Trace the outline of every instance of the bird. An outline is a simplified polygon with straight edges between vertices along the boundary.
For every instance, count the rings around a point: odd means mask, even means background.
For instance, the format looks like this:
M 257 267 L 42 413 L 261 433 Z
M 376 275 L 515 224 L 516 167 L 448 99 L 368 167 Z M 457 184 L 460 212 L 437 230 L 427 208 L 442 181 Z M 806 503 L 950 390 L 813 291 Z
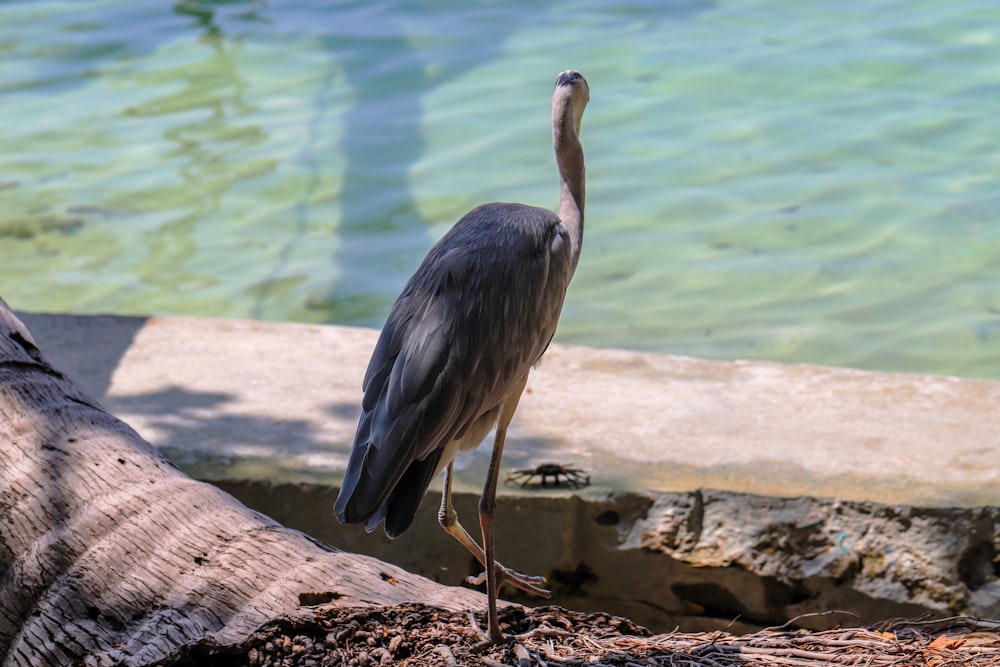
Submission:
M 342 486 L 333 510 L 341 523 L 363 523 L 370 533 L 383 521 L 385 533 L 393 539 L 408 529 L 433 478 L 445 471 L 438 523 L 481 563 L 485 572 L 469 582 L 487 585 L 487 642 L 504 641 L 497 617 L 498 588 L 505 583 L 540 597 L 552 597 L 543 577 L 519 574 L 496 561 L 494 531 L 497 483 L 506 434 L 533 366 L 539 361 L 554 336 L 568 287 L 580 258 L 583 237 L 585 196 L 585 162 L 580 137 L 581 120 L 591 92 L 584 76 L 573 69 L 558 74 L 552 98 L 552 135 L 560 186 L 558 211 L 523 204 L 498 202 L 478 206 L 462 217 L 434 244 L 393 305 L 374 348 L 362 384 L 362 409 Z M 479 503 L 481 548 L 459 522 L 451 498 L 455 454 L 477 448 L 495 426 L 495 436 L 488 472 Z

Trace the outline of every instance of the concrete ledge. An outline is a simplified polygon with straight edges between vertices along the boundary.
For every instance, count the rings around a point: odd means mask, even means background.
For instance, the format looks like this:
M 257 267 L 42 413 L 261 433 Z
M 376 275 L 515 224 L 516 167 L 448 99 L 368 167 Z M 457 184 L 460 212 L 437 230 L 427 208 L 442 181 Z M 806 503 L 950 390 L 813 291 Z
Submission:
M 625 614 L 656 629 L 703 629 L 739 616 L 751 624 L 779 623 L 797 613 L 840 607 L 860 613 L 868 620 L 923 611 L 1000 613 L 997 555 L 1000 453 L 993 411 L 1000 402 L 1000 382 L 753 362 L 720 362 L 642 353 L 554 345 L 533 374 L 512 426 L 504 459 L 505 471 L 555 461 L 589 471 L 593 485 L 574 491 L 503 486 L 498 531 L 500 558 L 513 567 L 550 576 L 565 606 Z M 22 314 L 24 322 L 51 361 L 191 475 L 218 483 L 249 505 L 337 546 L 377 556 L 447 583 L 457 583 L 474 569 L 466 554 L 435 526 L 436 501 L 426 500 L 413 530 L 396 542 L 336 524 L 331 509 L 356 425 L 360 384 L 377 332 L 353 328 L 206 319 Z M 475 499 L 485 475 L 489 446 L 458 461 L 458 512 L 474 525 Z
M 1000 432 L 993 417 L 1000 400 L 1000 382 L 758 362 L 720 362 L 645 353 L 553 345 L 531 377 L 512 427 L 504 457 L 505 468 L 528 468 L 549 460 L 588 469 L 594 484 L 584 494 L 630 491 L 689 491 L 704 487 L 775 496 L 815 495 L 853 500 L 943 506 L 1000 505 Z M 23 314 L 24 321 L 47 355 L 96 398 L 190 472 L 205 479 L 249 478 L 338 484 L 356 424 L 362 376 L 378 332 L 366 329 L 232 320 Z M 459 480 L 470 491 L 479 490 L 489 458 L 489 447 L 459 461 Z

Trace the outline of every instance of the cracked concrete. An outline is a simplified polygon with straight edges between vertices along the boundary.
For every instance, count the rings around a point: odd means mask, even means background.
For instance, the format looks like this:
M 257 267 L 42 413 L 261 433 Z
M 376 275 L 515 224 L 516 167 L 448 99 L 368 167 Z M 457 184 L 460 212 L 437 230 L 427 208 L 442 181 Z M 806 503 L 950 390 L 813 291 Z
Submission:
M 728 624 L 777 625 L 798 614 L 844 609 L 871 621 L 928 610 L 996 615 L 1000 608 L 997 559 L 1000 449 L 992 413 L 1000 398 L 1000 382 L 743 361 L 719 362 L 654 354 L 553 345 L 532 376 L 511 429 L 503 463 L 505 471 L 553 461 L 586 469 L 594 484 L 579 490 L 503 487 L 499 511 L 498 544 L 501 560 L 518 570 L 549 575 L 561 605 L 621 613 L 657 629 L 704 629 Z M 337 526 L 331 508 L 353 434 L 363 372 L 377 332 L 350 328 L 209 319 L 22 314 L 25 323 L 52 362 L 193 476 L 215 482 L 253 507 L 339 547 L 375 555 L 441 581 L 457 584 L 474 569 L 466 554 L 436 527 L 436 484 L 410 533 L 393 542 L 355 526 Z M 459 460 L 457 509 L 471 527 L 475 525 L 475 497 L 485 475 L 489 446 Z M 814 624 L 844 622 L 834 617 L 821 617 Z

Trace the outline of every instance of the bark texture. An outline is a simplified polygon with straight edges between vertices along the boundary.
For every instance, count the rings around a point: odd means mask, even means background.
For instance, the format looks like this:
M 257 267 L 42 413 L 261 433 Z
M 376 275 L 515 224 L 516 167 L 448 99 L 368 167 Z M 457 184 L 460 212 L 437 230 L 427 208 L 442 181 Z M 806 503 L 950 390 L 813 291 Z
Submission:
M 0 299 L 0 665 L 140 665 L 168 658 L 186 644 L 207 639 L 223 645 L 239 642 L 264 623 L 290 613 L 310 614 L 308 605 L 327 601 L 341 606 L 378 605 L 417 601 L 453 610 L 482 608 L 485 599 L 474 591 L 443 586 L 372 558 L 334 550 L 251 510 L 213 486 L 190 479 L 161 456 L 131 428 L 108 413 L 47 361 L 24 326 Z

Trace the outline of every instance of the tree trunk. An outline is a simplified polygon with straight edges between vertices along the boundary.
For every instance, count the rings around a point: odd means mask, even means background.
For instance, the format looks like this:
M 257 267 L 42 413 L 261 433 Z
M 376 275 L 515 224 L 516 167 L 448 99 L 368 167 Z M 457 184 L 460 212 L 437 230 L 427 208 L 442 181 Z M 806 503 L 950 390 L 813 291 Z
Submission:
M 215 487 L 190 479 L 161 456 L 131 428 L 108 413 L 45 359 L 24 326 L 0 299 L 0 571 L 0 665 L 144 664 L 171 656 L 184 644 L 206 639 L 225 645 L 237 643 L 261 624 L 290 613 L 311 613 L 306 605 L 326 601 L 345 606 L 393 604 L 418 601 L 452 610 L 477 609 L 485 604 L 481 594 L 466 589 L 445 587 L 369 557 L 339 552 L 247 508 Z M 305 511 L 330 512 L 332 508 L 317 507 Z

